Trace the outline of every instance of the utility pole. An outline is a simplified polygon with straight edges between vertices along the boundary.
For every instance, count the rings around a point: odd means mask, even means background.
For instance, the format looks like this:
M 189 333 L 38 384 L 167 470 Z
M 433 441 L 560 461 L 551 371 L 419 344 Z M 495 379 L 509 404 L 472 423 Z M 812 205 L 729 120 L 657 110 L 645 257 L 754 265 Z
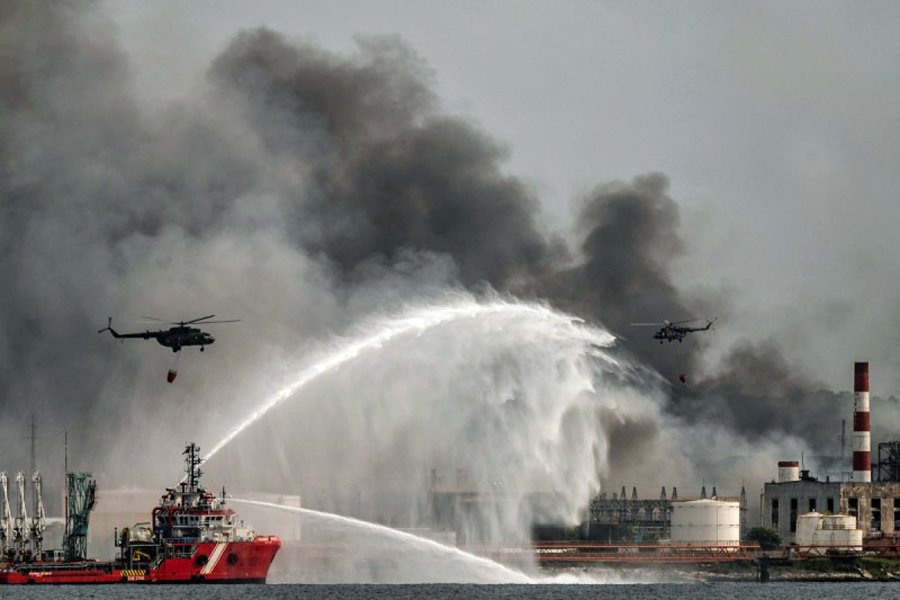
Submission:
M 841 461 L 843 462 L 845 455 L 845 448 L 846 438 L 845 434 L 846 428 L 846 419 L 842 419 L 842 429 L 840 439 L 841 445 L 841 449 L 840 453 Z
M 33 410 L 31 414 L 30 435 L 30 473 L 33 475 L 36 471 L 36 426 L 34 413 Z
M 67 427 L 64 431 L 64 454 L 63 495 L 64 517 L 68 524 L 68 497 L 69 499 L 68 490 L 68 434 Z

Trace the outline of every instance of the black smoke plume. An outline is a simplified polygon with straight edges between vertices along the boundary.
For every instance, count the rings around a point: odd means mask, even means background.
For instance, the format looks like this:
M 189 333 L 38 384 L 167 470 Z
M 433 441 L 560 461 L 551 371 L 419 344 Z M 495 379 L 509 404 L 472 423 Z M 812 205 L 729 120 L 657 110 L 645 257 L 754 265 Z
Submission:
M 653 338 L 654 328 L 635 329 L 631 324 L 637 322 L 679 321 L 707 315 L 712 307 L 700 300 L 689 303 L 672 279 L 670 272 L 671 262 L 683 253 L 685 245 L 679 234 L 680 219 L 677 203 L 667 195 L 669 183 L 667 177 L 659 172 L 636 177 L 631 183 L 613 183 L 599 186 L 584 200 L 577 222 L 577 228 L 581 238 L 577 265 L 560 270 L 550 276 L 546 294 L 566 308 L 604 323 L 619 335 L 628 338 L 627 348 L 644 361 L 657 367 L 664 376 L 675 378 L 681 372 L 696 372 L 703 339 L 691 339 L 689 344 L 663 347 Z
M 485 281 L 501 289 L 536 272 L 548 254 L 547 243 L 535 224 L 537 201 L 516 178 L 502 176 L 499 167 L 506 151 L 472 123 L 442 114 L 429 87 L 429 72 L 420 59 L 399 39 L 361 40 L 361 56 L 348 60 L 311 47 L 294 45 L 270 30 L 242 32 L 213 64 L 210 74 L 216 88 L 240 101 L 241 113 L 268 151 L 297 160 L 296 167 L 308 174 L 308 185 L 292 207 L 297 242 L 307 251 L 324 255 L 346 275 L 374 256 L 392 258 L 404 248 L 452 255 L 464 284 Z

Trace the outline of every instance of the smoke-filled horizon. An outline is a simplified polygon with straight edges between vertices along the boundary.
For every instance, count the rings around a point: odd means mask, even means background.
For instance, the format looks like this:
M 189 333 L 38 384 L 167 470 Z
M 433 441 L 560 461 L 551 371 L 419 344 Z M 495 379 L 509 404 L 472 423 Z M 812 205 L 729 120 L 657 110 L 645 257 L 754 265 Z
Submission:
M 68 428 L 74 467 L 121 479 L 143 471 L 172 479 L 180 442 L 234 426 L 226 420 L 247 412 L 309 352 L 372 316 L 451 294 L 501 294 L 542 301 L 622 336 L 619 355 L 650 366 L 670 383 L 658 411 L 609 411 L 595 423 L 610 439 L 608 476 L 639 472 L 668 486 L 673 464 L 691 465 L 691 473 L 712 478 L 733 470 L 734 455 L 707 456 L 711 449 L 742 455 L 757 481 L 773 469 L 752 459 L 780 451 L 835 455 L 841 419 L 853 414 L 846 394 L 825 389 L 773 339 L 740 339 L 713 365 L 704 352 L 714 332 L 691 335 L 683 344 L 661 345 L 628 325 L 636 321 L 719 316 L 719 328 L 727 328 L 733 295 L 681 283 L 673 264 L 690 243 L 666 174 L 651 172 L 600 183 L 581 198 L 575 225 L 561 232 L 545 226 L 538 191 L 504 169 L 509 150 L 483 125 L 443 109 L 429 65 L 400 37 L 362 37 L 353 54 L 339 54 L 264 27 L 237 32 L 190 94 L 158 110 L 147 109 L 135 90 L 132 66 L 100 4 L 0 2 L 0 272 L 5 292 L 0 324 L 0 405 L 9 461 L 26 464 L 25 425 L 33 412 L 44 433 L 43 461 L 58 462 L 61 430 Z M 204 354 L 183 350 L 174 386 L 163 381 L 174 355 L 151 341 L 117 342 L 95 333 L 111 315 L 123 332 L 147 327 L 133 322 L 145 314 L 177 321 L 213 313 L 242 322 L 216 327 L 217 343 Z M 875 416 L 875 436 L 891 436 L 897 412 Z M 287 460 L 290 433 L 282 432 L 273 460 Z M 277 468 L 259 484 L 278 488 Z M 678 373 L 689 374 L 689 386 L 677 383 Z

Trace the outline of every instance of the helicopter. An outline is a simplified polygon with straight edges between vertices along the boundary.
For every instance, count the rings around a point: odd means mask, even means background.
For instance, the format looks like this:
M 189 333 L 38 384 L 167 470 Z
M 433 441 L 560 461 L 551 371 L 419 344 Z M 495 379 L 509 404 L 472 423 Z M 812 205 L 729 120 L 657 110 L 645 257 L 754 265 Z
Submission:
M 108 330 L 115 339 L 155 339 L 161 345 L 172 349 L 175 354 L 183 347 L 190 346 L 200 346 L 201 353 L 206 346 L 215 342 L 215 338 L 208 333 L 189 325 L 198 324 L 204 325 L 208 324 L 238 322 L 239 320 L 228 320 L 208 321 L 216 315 L 210 315 L 188 321 L 174 322 L 168 322 L 152 317 L 141 317 L 160 323 L 174 325 L 173 327 L 163 330 L 120 334 L 111 327 L 111 317 L 108 318 L 108 326 L 98 331 L 99 334 Z
M 717 317 L 707 321 L 706 327 L 696 327 L 684 326 L 683 324 L 696 322 L 702 319 L 692 319 L 676 322 L 672 322 L 665 320 L 658 323 L 632 323 L 631 326 L 648 326 L 661 327 L 658 331 L 654 333 L 653 339 L 659 340 L 661 345 L 664 341 L 674 342 L 673 341 L 683 342 L 686 335 L 690 333 L 710 330 Z

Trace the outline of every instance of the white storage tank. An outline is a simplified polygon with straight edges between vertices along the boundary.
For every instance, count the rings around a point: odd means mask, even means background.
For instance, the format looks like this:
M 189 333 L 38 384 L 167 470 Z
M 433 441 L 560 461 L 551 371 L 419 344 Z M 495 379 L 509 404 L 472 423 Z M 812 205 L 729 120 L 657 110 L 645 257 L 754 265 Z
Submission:
M 823 514 L 816 512 L 809 512 L 797 516 L 796 538 L 795 539 L 798 546 L 808 546 L 814 544 L 815 531 L 821 527 Z
M 857 519 L 855 516 L 843 514 L 830 514 L 823 516 L 822 525 L 823 529 L 840 530 L 852 530 L 857 529 Z
M 800 463 L 797 461 L 778 461 L 778 483 L 800 481 Z
M 797 536 L 796 540 L 801 553 L 812 555 L 825 555 L 830 548 L 840 552 L 862 552 L 863 531 L 857 527 L 856 517 L 842 514 L 826 515 L 814 512 L 798 516 Z
M 703 499 L 690 501 L 672 501 L 671 534 L 671 544 L 676 545 L 707 546 L 738 546 L 740 542 L 740 502 Z

